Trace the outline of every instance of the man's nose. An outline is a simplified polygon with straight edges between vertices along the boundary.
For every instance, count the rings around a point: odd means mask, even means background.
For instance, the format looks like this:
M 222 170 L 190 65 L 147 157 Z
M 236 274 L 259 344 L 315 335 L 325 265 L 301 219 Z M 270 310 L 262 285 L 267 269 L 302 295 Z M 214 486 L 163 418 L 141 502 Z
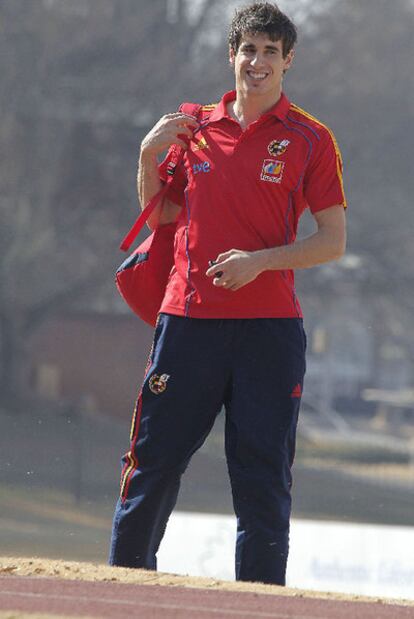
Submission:
M 260 66 L 263 62 L 263 57 L 260 53 L 256 53 L 252 59 L 251 60 L 250 64 L 253 66 Z

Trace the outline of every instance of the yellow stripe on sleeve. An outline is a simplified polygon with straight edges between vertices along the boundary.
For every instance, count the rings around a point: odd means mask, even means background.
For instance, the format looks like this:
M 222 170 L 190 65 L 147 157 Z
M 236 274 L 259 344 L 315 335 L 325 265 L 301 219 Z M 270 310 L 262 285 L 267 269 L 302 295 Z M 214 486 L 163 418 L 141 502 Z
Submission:
M 334 134 L 330 128 L 318 119 L 307 112 L 295 104 L 291 103 L 291 108 L 295 111 L 301 114 L 307 118 L 315 122 L 327 130 L 333 142 L 336 154 L 336 162 L 337 172 L 341 188 L 343 199 L 343 204 L 344 208 L 347 208 L 347 203 L 345 195 L 343 180 L 343 162 L 340 150 Z

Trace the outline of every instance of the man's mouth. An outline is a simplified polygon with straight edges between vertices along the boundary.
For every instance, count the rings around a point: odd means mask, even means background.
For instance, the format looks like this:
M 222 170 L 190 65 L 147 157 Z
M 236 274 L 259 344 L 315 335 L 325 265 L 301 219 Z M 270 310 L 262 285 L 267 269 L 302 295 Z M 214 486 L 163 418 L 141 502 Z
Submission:
M 269 73 L 263 72 L 258 72 L 250 70 L 248 70 L 247 73 L 248 76 L 255 80 L 262 80 L 266 78 L 268 74 Z

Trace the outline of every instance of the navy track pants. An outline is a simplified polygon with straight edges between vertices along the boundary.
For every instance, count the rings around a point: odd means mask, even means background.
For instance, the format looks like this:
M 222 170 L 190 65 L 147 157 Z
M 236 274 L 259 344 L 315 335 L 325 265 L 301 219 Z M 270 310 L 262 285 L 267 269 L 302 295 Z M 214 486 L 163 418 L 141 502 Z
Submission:
M 284 585 L 289 541 L 289 524 L 291 508 L 291 467 L 294 459 L 296 429 L 305 368 L 305 336 L 301 319 L 195 319 L 161 314 L 156 327 L 153 344 L 143 385 L 137 400 L 131 431 L 131 448 L 123 458 L 121 494 L 115 510 L 109 563 L 113 565 L 141 568 L 156 569 L 156 554 L 178 495 L 181 477 L 194 453 L 205 441 L 223 404 L 226 410 L 225 449 L 232 490 L 234 508 L 237 518 L 236 579 Z

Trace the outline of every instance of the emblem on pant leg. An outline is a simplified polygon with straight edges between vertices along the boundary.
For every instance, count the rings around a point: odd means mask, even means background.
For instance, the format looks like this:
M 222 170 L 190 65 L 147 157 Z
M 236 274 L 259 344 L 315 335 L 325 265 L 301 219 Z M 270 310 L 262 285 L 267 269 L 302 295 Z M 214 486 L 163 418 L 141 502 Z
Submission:
M 167 386 L 167 382 L 171 375 L 166 374 L 158 375 L 154 373 L 149 380 L 149 389 L 155 394 L 160 394 L 164 392 Z
M 292 391 L 291 396 L 293 398 L 301 398 L 302 394 L 302 388 L 299 382 L 294 388 Z

